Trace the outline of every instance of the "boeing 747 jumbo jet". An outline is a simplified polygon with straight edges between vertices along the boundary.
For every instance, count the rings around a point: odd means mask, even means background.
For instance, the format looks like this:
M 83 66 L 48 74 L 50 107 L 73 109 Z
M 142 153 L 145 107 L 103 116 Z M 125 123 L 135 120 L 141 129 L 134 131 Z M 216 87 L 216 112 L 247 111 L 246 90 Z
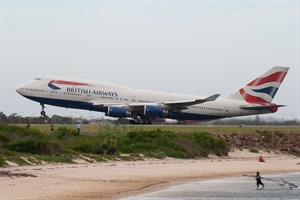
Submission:
M 137 89 L 96 81 L 59 77 L 46 76 L 38 78 L 17 87 L 16 91 L 23 96 L 29 99 L 40 103 L 42 107 L 41 115 L 45 116 L 44 104 L 68 108 L 83 109 L 93 111 L 105 112 L 106 116 L 121 118 L 131 118 L 129 122 L 133 124 L 137 123 L 150 124 L 152 120 L 159 118 L 167 118 L 179 120 L 213 120 L 222 118 L 270 113 L 276 112 L 278 108 L 283 106 L 271 102 L 290 68 L 286 67 L 273 67 L 261 76 L 255 79 L 239 90 L 235 93 L 225 98 L 217 98 L 221 95 L 217 94 L 206 97 L 162 92 Z

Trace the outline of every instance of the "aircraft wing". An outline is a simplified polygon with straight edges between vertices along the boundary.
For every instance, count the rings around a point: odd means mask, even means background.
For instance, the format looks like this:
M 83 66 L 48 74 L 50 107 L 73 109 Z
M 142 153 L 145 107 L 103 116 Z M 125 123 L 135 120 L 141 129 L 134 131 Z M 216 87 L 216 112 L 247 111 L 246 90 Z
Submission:
M 147 105 L 156 105 L 164 107 L 165 109 L 172 110 L 180 110 L 187 109 L 187 105 L 188 106 L 199 104 L 210 101 L 213 101 L 217 99 L 220 95 L 221 94 L 215 94 L 213 95 L 203 99 L 188 100 L 178 101 L 161 102 L 153 103 L 131 103 L 127 104 L 113 103 L 91 102 L 94 105 L 92 106 L 103 108 L 111 107 L 112 106 L 116 106 L 125 107 L 129 110 L 134 111 L 142 110 Z
M 145 106 L 145 105 L 149 105 L 150 104 L 141 103 L 131 103 L 127 104 L 115 103 L 111 103 L 95 102 L 89 102 L 95 107 L 102 109 L 107 109 L 109 107 L 121 107 L 125 108 L 130 111 L 142 112 Z M 153 103 L 151 104 L 152 106 L 153 104 Z
M 106 108 L 112 106 L 122 106 L 123 105 L 124 107 L 124 104 L 116 103 L 110 103 L 96 102 L 90 102 L 93 106 L 102 108 Z
M 156 103 L 130 103 L 126 104 L 125 102 L 125 104 L 119 103 L 111 103 L 95 102 L 89 102 L 93 104 L 93 106 L 98 107 L 102 107 L 117 106 L 138 107 L 142 107 L 146 105 L 152 105 Z
M 188 100 L 178 101 L 162 102 L 161 105 L 162 105 L 167 109 L 186 109 L 188 105 L 189 106 L 204 103 L 210 101 L 214 101 L 221 95 L 219 94 L 215 94 L 213 95 L 203 99 Z

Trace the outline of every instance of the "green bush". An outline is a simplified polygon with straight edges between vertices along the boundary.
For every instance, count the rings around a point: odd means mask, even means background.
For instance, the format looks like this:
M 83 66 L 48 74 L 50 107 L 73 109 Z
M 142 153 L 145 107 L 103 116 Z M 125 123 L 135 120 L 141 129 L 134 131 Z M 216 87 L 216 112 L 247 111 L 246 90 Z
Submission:
M 168 151 L 170 152 L 166 152 L 166 156 L 168 157 L 177 158 L 186 159 L 190 157 L 186 154 L 182 152 L 178 151 Z
M 273 136 L 272 132 L 265 130 L 259 131 L 261 130 L 256 130 L 256 131 L 260 136 L 261 137 L 262 137 L 264 141 L 270 141 L 272 138 L 272 134 Z
M 5 164 L 5 160 L 0 154 L 0 167 L 3 167 L 6 163 Z
M 251 148 L 250 147 L 249 152 L 254 153 L 259 153 L 259 150 L 256 148 Z
M 6 143 L 10 141 L 9 137 L 8 137 L 2 133 L 0 131 L 0 143 Z
M 107 154 L 111 155 L 115 154 L 117 150 L 116 147 L 112 146 L 108 146 L 107 144 L 96 144 L 86 143 L 75 147 L 74 150 L 85 153 L 100 154 Z
M 78 131 L 70 129 L 71 128 L 62 127 L 60 127 L 54 131 L 54 136 L 55 134 L 57 138 L 60 139 L 67 139 L 74 136 L 78 136 L 81 134 Z
M 160 151 L 166 156 L 178 158 L 191 158 L 207 156 L 210 153 L 214 153 L 219 156 L 223 155 L 227 155 L 229 149 L 224 141 L 219 140 L 207 133 L 194 133 L 178 134 L 173 132 L 167 131 L 158 130 L 130 132 L 122 139 L 118 141 L 117 150 L 124 153 L 134 153 L 155 154 L 156 151 Z
M 4 124 L 5 123 L 0 123 L 0 132 L 5 133 L 12 133 L 18 135 L 26 136 L 27 135 L 36 135 L 41 134 L 41 131 L 37 130 L 39 129 L 32 128 L 28 128 L 19 126 Z
M 107 150 L 107 154 L 112 155 L 114 155 L 117 151 L 116 147 L 112 146 L 109 146 Z
M 21 152 L 23 152 L 35 154 L 49 154 L 62 153 L 64 152 L 63 148 L 61 148 L 59 144 L 51 142 L 44 140 L 39 140 L 31 139 L 29 140 L 17 142 L 11 144 L 7 144 L 3 145 L 3 147 L 12 151 Z
M 3 124 L 0 123 L 0 149 L 1 155 L 11 160 L 18 161 L 17 157 L 24 155 L 18 152 L 34 154 L 33 156 L 46 161 L 57 162 L 72 162 L 72 157 L 77 156 L 83 153 L 87 156 L 99 160 L 104 157 L 126 153 L 133 155 L 143 154 L 147 157 L 162 158 L 166 157 L 183 158 L 191 158 L 206 157 L 210 154 L 215 154 L 219 156 L 226 155 L 229 150 L 227 145 L 224 141 L 216 139 L 211 135 L 205 132 L 193 133 L 178 133 L 170 131 L 158 129 L 145 131 L 140 128 L 130 132 L 126 132 L 118 127 L 104 127 L 103 131 L 95 135 L 79 135 L 77 131 L 66 127 L 59 127 L 53 132 L 41 132 L 35 129 Z M 2 163 L 4 162 L 2 158 Z

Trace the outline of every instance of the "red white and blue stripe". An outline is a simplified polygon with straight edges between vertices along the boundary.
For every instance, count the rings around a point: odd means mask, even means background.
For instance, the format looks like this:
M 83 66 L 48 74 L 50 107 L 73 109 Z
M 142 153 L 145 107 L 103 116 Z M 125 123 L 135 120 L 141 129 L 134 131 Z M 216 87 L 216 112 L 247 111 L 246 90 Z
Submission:
M 289 68 L 285 67 L 275 67 L 270 70 L 261 76 L 249 83 L 243 88 L 240 89 L 239 92 L 242 97 L 246 102 L 250 103 L 254 103 L 261 104 L 261 105 L 270 103 L 273 99 L 286 75 Z
M 57 90 L 62 89 L 56 85 L 64 85 L 79 86 L 88 86 L 89 84 L 78 82 L 69 81 L 59 80 L 51 80 L 48 84 L 49 87 L 54 90 Z

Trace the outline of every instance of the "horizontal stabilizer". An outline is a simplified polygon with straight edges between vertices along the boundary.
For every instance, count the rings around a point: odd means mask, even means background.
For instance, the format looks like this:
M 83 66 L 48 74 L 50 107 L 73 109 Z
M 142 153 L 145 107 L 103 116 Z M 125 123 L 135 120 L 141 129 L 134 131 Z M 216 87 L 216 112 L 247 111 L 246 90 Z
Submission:
M 265 106 L 240 106 L 241 109 L 250 110 L 265 110 L 275 108 L 282 107 L 286 105 L 267 105 Z

